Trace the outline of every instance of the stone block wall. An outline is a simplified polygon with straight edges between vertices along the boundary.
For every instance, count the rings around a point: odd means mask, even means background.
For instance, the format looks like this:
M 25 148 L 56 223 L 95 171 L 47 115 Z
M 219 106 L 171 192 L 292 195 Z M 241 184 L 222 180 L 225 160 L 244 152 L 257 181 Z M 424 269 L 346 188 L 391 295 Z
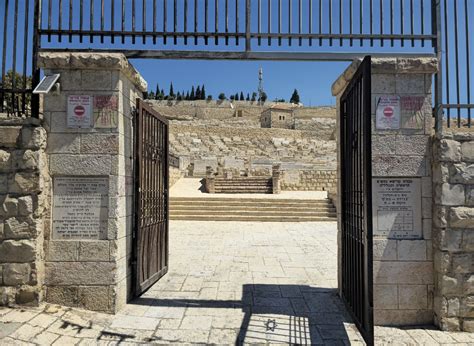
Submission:
M 132 158 L 133 128 L 132 115 L 137 97 L 141 97 L 147 85 L 122 54 L 72 53 L 40 54 L 40 66 L 47 72 L 60 73 L 61 91 L 59 95 L 47 94 L 43 99 L 45 126 L 48 132 L 48 145 L 47 150 L 53 185 L 55 179 L 63 177 L 96 178 L 108 181 L 107 196 L 108 214 L 104 217 L 106 225 L 97 235 L 89 239 L 82 237 L 68 239 L 54 234 L 52 227 L 54 215 L 46 214 L 45 231 L 45 281 L 46 301 L 63 305 L 108 312 L 118 311 L 126 302 L 131 292 L 132 216 L 133 208 L 133 171 Z M 89 95 L 93 97 L 104 95 L 114 95 L 118 101 L 118 112 L 117 123 L 109 128 L 72 128 L 67 126 L 67 99 L 69 95 Z M 54 189 L 49 191 L 53 200 L 55 194 Z
M 184 177 L 184 172 L 182 171 L 178 168 L 170 166 L 169 169 L 169 188 L 171 188 L 177 181 L 183 177 Z
M 282 177 L 280 181 L 281 190 L 306 191 L 321 191 L 336 192 L 337 188 L 337 170 L 303 170 L 285 171 L 282 172 Z
M 43 211 L 48 208 L 48 201 L 43 192 L 50 185 L 45 153 L 46 143 L 46 132 L 38 119 L 5 118 L 0 117 L 0 305 L 27 304 L 37 305 L 42 299 L 42 287 L 44 279 L 43 254 Z
M 435 216 L 433 220 L 433 231 L 435 270 L 435 298 L 434 302 L 435 322 L 444 330 L 460 330 L 474 332 L 474 133 L 465 133 L 447 132 L 434 138 L 433 151 L 433 187 L 435 195 L 433 212 Z
M 373 245 L 373 269 L 374 323 L 380 325 L 412 325 L 433 323 L 433 298 L 434 292 L 432 228 L 431 146 L 432 126 L 432 99 L 431 90 L 432 74 L 436 71 L 437 63 L 434 58 L 391 59 L 372 59 L 372 88 L 371 92 L 372 128 L 372 175 L 374 179 L 405 178 L 419 182 L 421 188 L 417 200 L 421 199 L 421 211 L 412 215 L 421 220 L 419 229 L 415 223 L 414 238 L 410 239 L 389 234 L 384 236 L 374 230 Z M 385 95 L 397 95 L 401 98 L 409 99 L 414 98 L 419 101 L 416 111 L 412 113 L 414 122 L 407 125 L 402 110 L 402 121 L 399 129 L 381 130 L 376 128 L 376 111 L 379 98 Z M 337 95 L 338 109 L 341 95 L 361 62 L 355 60 L 332 86 L 333 95 Z M 341 230 L 341 214 L 340 195 L 341 187 L 338 186 L 338 229 Z M 377 195 L 373 193 L 372 201 L 376 201 Z M 374 218 L 378 212 L 373 209 Z M 339 248 L 342 241 L 339 234 Z M 341 173 L 338 166 L 338 179 Z M 342 280 L 341 272 L 338 280 Z

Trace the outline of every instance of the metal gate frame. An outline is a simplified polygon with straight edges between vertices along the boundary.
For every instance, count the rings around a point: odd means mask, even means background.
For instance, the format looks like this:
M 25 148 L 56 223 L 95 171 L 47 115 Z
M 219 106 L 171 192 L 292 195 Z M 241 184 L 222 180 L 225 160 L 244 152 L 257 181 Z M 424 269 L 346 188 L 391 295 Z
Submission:
M 134 169 L 135 217 L 133 231 L 133 266 L 132 279 L 134 296 L 139 296 L 167 273 L 169 257 L 169 157 L 169 127 L 168 120 L 157 113 L 141 99 L 137 99 L 134 120 Z
M 341 199 L 342 289 L 342 298 L 366 342 L 371 346 L 374 342 L 373 303 L 373 257 L 372 198 L 371 137 L 371 56 L 366 56 L 340 99 L 340 129 Z

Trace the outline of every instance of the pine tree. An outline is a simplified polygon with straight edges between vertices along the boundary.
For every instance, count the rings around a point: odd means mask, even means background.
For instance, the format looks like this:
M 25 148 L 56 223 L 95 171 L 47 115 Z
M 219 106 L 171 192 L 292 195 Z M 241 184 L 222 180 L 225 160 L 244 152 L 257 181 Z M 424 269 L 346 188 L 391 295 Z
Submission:
M 190 100 L 195 100 L 195 92 L 194 87 L 193 85 L 191 91 L 190 96 Z
M 199 85 L 198 85 L 196 90 L 196 94 L 195 96 L 196 100 L 200 100 L 201 98 L 201 90 Z
M 295 104 L 299 104 L 300 102 L 300 97 L 298 93 L 297 89 L 294 89 L 294 91 L 290 99 L 290 102 Z
M 158 83 L 157 83 L 156 87 L 155 98 L 157 99 L 159 98 L 160 90 Z
M 224 93 L 220 93 L 218 97 L 219 101 L 220 99 L 221 101 L 226 99 L 226 97 Z
M 240 101 L 244 101 L 244 95 L 242 91 L 241 90 L 240 97 Z
M 231 95 L 230 98 L 231 101 L 234 101 L 235 97 L 235 95 Z
M 237 92 L 234 96 L 234 100 L 237 101 L 239 100 L 239 95 Z
M 247 94 L 246 101 L 250 101 L 250 96 L 248 92 Z
M 148 99 L 154 99 L 155 97 L 155 93 L 152 91 L 151 90 L 147 96 Z
M 257 97 L 257 93 L 255 92 L 252 93 L 251 101 L 254 102 L 255 102 Z
M 181 99 L 182 101 L 182 97 L 180 92 L 178 91 L 176 99 L 180 101 Z
M 165 95 L 164 88 L 163 90 L 162 88 L 160 93 L 163 97 L 164 99 Z
M 169 96 L 173 97 L 175 96 L 173 88 L 173 86 L 172 81 L 170 85 Z
M 203 83 L 201 90 L 201 100 L 205 100 L 206 98 L 206 96 L 205 87 Z
M 186 94 L 185 100 L 188 100 L 189 102 L 190 98 L 190 94 L 188 90 Z
M 262 102 L 266 102 L 267 98 L 268 98 L 266 93 L 264 92 L 262 92 L 260 100 Z

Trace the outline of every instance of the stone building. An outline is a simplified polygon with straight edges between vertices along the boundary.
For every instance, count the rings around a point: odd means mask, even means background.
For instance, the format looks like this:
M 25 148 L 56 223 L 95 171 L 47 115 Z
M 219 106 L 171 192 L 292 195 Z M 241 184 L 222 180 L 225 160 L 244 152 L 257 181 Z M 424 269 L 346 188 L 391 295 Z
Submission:
M 290 106 L 284 105 L 275 105 L 263 111 L 260 118 L 261 126 L 263 128 L 279 128 L 294 129 L 295 123 L 294 109 Z

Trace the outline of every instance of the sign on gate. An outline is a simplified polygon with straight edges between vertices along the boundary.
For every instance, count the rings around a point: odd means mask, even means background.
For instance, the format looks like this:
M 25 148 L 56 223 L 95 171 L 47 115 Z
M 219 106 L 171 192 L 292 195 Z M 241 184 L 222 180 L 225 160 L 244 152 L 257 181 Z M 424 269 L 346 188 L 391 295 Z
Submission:
M 69 95 L 67 103 L 67 128 L 92 128 L 92 96 L 86 95 Z
M 400 129 L 400 97 L 396 95 L 391 96 L 381 96 L 378 100 L 376 110 L 376 128 L 380 130 L 385 130 Z

